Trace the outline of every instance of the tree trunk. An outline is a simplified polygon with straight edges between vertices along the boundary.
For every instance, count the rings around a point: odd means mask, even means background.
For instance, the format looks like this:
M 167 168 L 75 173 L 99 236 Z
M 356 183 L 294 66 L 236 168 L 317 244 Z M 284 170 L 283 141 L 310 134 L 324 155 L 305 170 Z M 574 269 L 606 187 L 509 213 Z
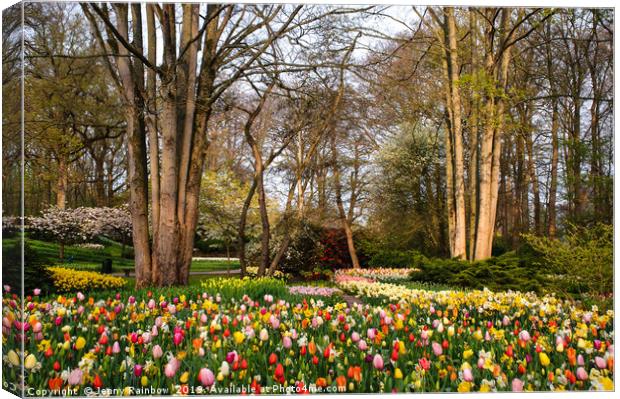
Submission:
M 139 94 L 129 60 L 129 53 L 124 47 L 120 46 L 117 62 L 120 78 L 123 83 L 128 139 L 128 176 L 130 196 L 130 211 L 132 215 L 132 232 L 135 257 L 136 287 L 140 288 L 151 284 L 151 252 L 149 240 L 148 220 L 147 183 L 145 128 L 143 118 L 143 105 Z M 128 39 L 128 18 L 127 5 L 115 4 L 117 16 L 117 28 L 122 37 Z
M 60 209 L 66 209 L 66 201 L 68 182 L 68 169 L 67 160 L 65 155 L 60 155 L 58 165 L 58 175 L 56 187 L 56 206 Z
M 462 259 L 466 259 L 466 236 L 465 197 L 465 186 L 463 152 L 461 104 L 459 84 L 459 68 L 457 46 L 457 34 L 453 8 L 449 6 L 446 10 L 446 20 L 449 49 L 449 65 L 452 118 L 451 130 L 454 143 L 454 186 L 455 202 L 454 249 L 451 256 Z
M 557 229 L 556 224 L 556 204 L 558 180 L 559 143 L 558 137 L 559 121 L 557 100 L 554 98 L 552 108 L 552 119 L 551 128 L 552 150 L 549 195 L 547 207 L 548 219 L 548 227 L 547 232 L 550 238 L 555 238 Z
M 354 242 L 352 229 L 344 208 L 342 197 L 340 175 L 339 167 L 337 159 L 337 151 L 335 141 L 335 132 L 332 131 L 331 145 L 332 155 L 334 185 L 336 196 L 336 202 L 342 226 L 345 232 L 348 250 L 352 261 L 352 267 L 358 269 L 361 267 L 357 255 Z

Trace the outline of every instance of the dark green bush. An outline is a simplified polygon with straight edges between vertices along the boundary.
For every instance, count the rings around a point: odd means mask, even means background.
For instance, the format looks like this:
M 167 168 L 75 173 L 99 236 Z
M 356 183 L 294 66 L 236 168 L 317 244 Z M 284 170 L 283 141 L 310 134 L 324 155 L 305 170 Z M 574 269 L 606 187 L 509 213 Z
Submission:
M 412 280 L 423 282 L 448 285 L 465 288 L 478 289 L 488 288 L 495 291 L 502 290 L 512 290 L 541 292 L 545 281 L 543 276 L 530 264 L 526 260 L 522 259 L 514 252 L 508 252 L 500 256 L 491 258 L 484 261 L 472 262 L 463 261 L 456 259 L 432 259 L 422 263 L 418 267 L 419 271 L 412 273 Z
M 372 255 L 368 263 L 369 267 L 390 267 L 399 268 L 418 267 L 422 264 L 428 262 L 428 258 L 419 252 L 414 250 L 405 251 L 391 250 L 380 250 Z

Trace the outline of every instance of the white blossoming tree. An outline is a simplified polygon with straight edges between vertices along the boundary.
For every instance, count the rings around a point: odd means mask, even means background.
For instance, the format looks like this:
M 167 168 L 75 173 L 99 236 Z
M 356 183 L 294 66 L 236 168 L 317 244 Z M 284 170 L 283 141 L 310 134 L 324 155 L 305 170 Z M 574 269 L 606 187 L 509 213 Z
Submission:
M 30 229 L 45 238 L 57 242 L 59 246 L 59 258 L 64 260 L 64 250 L 66 245 L 91 241 L 97 237 L 102 235 L 114 240 L 120 241 L 123 247 L 130 241 L 132 228 L 131 219 L 126 207 L 112 208 L 95 208 L 83 207 L 71 209 L 61 209 L 57 207 L 50 207 L 39 217 L 30 218 Z

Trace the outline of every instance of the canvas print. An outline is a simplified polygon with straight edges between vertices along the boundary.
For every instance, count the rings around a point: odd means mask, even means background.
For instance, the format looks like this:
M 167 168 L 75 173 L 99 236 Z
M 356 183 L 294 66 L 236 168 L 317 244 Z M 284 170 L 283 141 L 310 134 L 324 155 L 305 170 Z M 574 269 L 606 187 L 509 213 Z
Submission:
M 529 8 L 504 6 L 257 3 L 55 2 L 20 2 L 2 11 L 2 389 L 20 397 L 290 394 L 614 391 L 613 187 L 614 181 L 614 8 Z

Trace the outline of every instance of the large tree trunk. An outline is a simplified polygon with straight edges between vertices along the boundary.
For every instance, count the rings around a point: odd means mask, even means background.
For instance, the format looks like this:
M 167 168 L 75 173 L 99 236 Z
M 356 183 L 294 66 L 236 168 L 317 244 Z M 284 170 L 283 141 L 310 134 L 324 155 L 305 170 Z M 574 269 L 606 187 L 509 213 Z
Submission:
M 128 174 L 130 197 L 130 211 L 132 215 L 132 233 L 135 256 L 136 286 L 140 288 L 151 284 L 151 250 L 149 240 L 148 217 L 147 167 L 145 133 L 143 106 L 139 91 L 139 83 L 134 80 L 134 76 L 130 62 L 128 51 L 122 45 L 119 49 L 119 56 L 117 62 L 120 78 L 123 83 L 128 139 Z M 128 38 L 128 5 L 115 4 L 117 19 L 117 28 L 121 36 L 126 39 Z
M 466 234 L 465 195 L 465 185 L 463 151 L 462 122 L 461 102 L 459 84 L 459 66 L 457 48 L 457 33 L 453 7 L 447 7 L 446 12 L 447 36 L 449 48 L 449 67 L 452 116 L 452 121 L 451 128 L 454 145 L 454 184 L 455 204 L 454 245 L 452 257 L 466 259 Z

